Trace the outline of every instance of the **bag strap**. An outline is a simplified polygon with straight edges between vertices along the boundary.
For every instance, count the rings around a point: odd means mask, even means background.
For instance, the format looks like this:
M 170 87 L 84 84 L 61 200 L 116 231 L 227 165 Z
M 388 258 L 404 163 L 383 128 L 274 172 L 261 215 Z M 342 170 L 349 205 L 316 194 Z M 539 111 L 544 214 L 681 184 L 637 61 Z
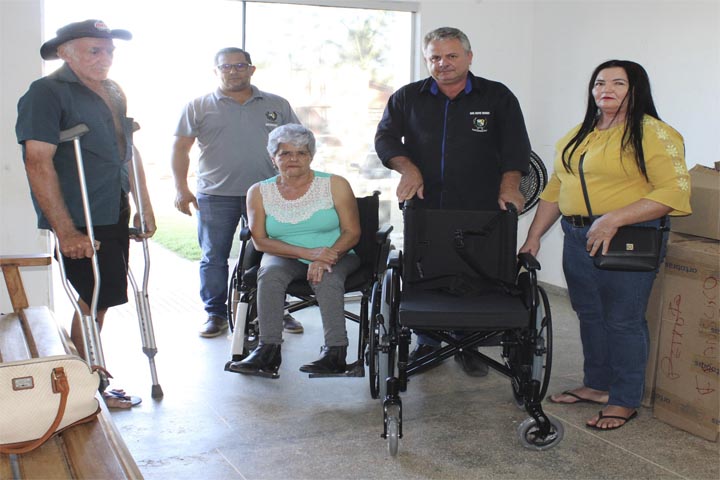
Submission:
M 53 422 L 43 436 L 33 441 L 24 443 L 19 446 L 12 447 L 8 446 L 4 447 L 0 445 L 0 453 L 7 454 L 23 454 L 31 451 L 37 448 L 44 443 L 55 433 L 63 418 L 67 404 L 70 388 L 65 372 L 63 367 L 57 367 L 53 369 L 51 377 L 52 383 L 53 393 L 61 393 L 60 402 L 56 416 Z
M 583 170 L 583 164 L 585 156 L 585 153 L 583 153 L 580 158 L 578 167 L 581 185 L 582 190 L 585 203 L 588 211 L 588 214 L 591 218 L 593 215 L 590 203 L 587 187 Z M 661 222 L 658 229 L 663 231 L 667 230 L 666 223 L 667 215 L 663 215 L 661 218 Z
M 583 166 L 585 155 L 585 153 L 583 153 L 580 158 L 578 167 L 581 185 L 584 199 L 589 216 L 591 217 L 593 216 L 592 209 L 590 203 L 587 187 L 583 170 Z

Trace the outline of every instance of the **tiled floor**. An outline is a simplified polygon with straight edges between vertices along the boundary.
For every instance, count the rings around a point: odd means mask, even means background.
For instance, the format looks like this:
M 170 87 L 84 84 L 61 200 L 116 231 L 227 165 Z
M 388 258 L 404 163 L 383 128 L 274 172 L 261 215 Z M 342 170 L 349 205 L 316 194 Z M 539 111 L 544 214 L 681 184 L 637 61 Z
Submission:
M 403 396 L 404 434 L 397 457 L 389 456 L 385 441 L 381 439 L 382 417 L 380 402 L 370 398 L 367 378 L 341 379 L 310 379 L 296 369 L 304 362 L 316 359 L 323 332 L 314 308 L 295 314 L 307 328 L 303 335 L 285 335 L 281 376 L 277 381 L 223 372 L 230 350 L 229 338 L 201 339 L 195 334 L 204 315 L 197 294 L 197 266 L 151 244 L 150 301 L 159 353 L 156 357 L 159 379 L 165 395 L 159 402 L 150 398 L 151 383 L 147 359 L 142 352 L 133 303 L 109 312 L 103 338 L 107 364 L 115 379 L 112 384 L 144 397 L 143 403 L 130 411 L 114 411 L 113 417 L 146 479 L 481 479 L 719 479 L 720 470 L 719 446 L 654 420 L 650 409 L 642 409 L 639 418 L 617 432 L 595 432 L 584 427 L 585 420 L 595 413 L 597 405 L 559 406 L 546 402 L 544 409 L 564 423 L 565 439 L 555 448 L 540 453 L 521 447 L 515 429 L 527 416 L 514 405 L 508 380 L 495 373 L 480 379 L 467 378 L 453 360 L 412 380 Z M 564 295 L 550 295 L 555 329 L 555 351 L 551 392 L 576 386 L 581 379 L 581 357 L 576 320 Z M 67 313 L 68 306 L 60 298 L 55 310 Z M 355 335 L 354 323 L 348 329 Z

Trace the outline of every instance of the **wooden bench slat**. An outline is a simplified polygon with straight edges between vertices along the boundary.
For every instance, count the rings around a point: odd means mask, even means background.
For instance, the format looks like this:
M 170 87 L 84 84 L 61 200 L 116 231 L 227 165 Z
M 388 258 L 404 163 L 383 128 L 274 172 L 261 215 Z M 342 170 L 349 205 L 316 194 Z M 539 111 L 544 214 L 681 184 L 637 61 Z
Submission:
M 13 478 L 12 469 L 10 461 L 10 456 L 6 455 L 0 455 L 0 479 L 9 479 Z
M 18 460 L 20 472 L 23 479 L 59 479 L 70 479 L 74 478 L 71 470 L 65 459 L 65 455 L 62 442 L 59 438 L 54 437 L 37 449 L 29 453 L 17 456 Z
M 77 426 L 67 430 L 61 434 L 70 459 L 83 458 L 82 462 L 73 462 L 72 467 L 78 478 L 122 478 L 141 479 L 142 475 L 115 426 L 111 421 L 109 411 L 100 399 L 102 412 L 93 422 Z
M 18 314 L 9 314 L 0 316 L 0 362 L 8 362 L 24 360 L 31 358 L 30 352 L 24 336 Z
M 57 322 L 53 315 L 52 311 L 46 307 L 28 307 L 22 311 L 35 343 L 38 357 L 42 357 L 60 355 L 65 355 L 69 353 L 67 342 L 64 338 L 68 335 L 64 330 L 60 330 Z

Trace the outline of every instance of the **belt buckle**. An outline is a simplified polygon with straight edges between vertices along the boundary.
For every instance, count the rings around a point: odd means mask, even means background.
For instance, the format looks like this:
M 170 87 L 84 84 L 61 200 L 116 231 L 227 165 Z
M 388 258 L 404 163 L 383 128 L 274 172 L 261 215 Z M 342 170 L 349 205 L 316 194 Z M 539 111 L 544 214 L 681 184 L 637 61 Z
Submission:
M 572 215 L 571 218 L 573 227 L 578 228 L 582 228 L 586 226 L 585 218 L 581 215 Z

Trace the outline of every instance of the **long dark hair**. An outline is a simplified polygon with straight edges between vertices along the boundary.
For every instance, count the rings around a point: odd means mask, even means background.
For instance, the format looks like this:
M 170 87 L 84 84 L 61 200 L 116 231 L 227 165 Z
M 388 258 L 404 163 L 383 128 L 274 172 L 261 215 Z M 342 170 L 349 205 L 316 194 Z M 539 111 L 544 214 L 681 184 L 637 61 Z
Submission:
M 635 153 L 635 160 L 638 168 L 647 180 L 647 173 L 642 145 L 643 131 L 643 118 L 645 114 L 649 115 L 659 120 L 652 96 L 648 74 L 642 66 L 635 62 L 624 60 L 609 60 L 596 67 L 590 79 L 588 90 L 587 108 L 583 122 L 578 131 L 562 150 L 562 162 L 567 172 L 572 172 L 569 160 L 585 138 L 595 127 L 599 119 L 598 110 L 592 92 L 595 81 L 600 71 L 608 68 L 617 67 L 623 68 L 627 75 L 629 83 L 628 93 L 626 98 L 627 110 L 623 135 L 621 145 L 621 156 L 627 145 L 632 145 Z

